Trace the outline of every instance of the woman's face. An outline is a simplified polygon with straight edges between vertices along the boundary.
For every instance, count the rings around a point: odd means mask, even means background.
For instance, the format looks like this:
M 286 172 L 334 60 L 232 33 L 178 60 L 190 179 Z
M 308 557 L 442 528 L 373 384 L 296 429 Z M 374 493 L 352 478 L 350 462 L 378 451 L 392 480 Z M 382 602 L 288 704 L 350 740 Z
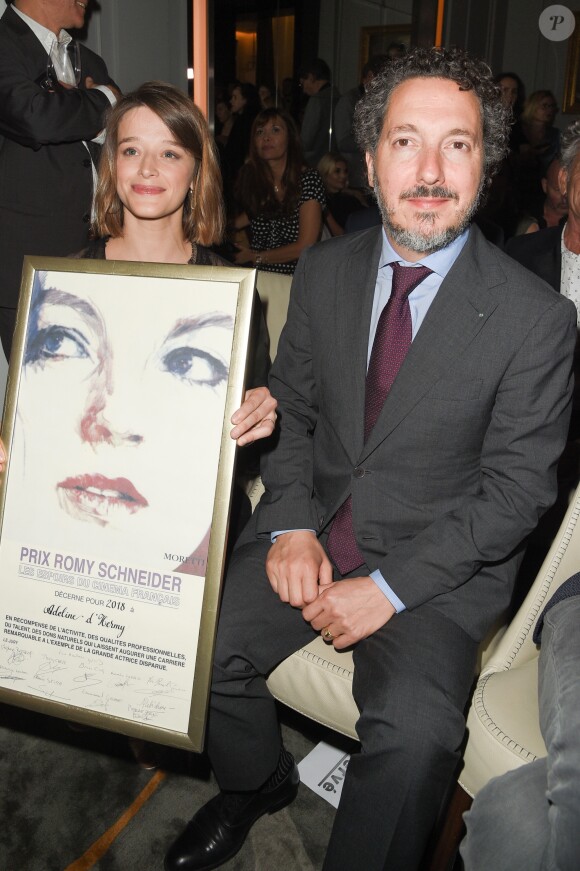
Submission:
M 125 221 L 130 215 L 139 220 L 151 220 L 169 218 L 181 221 L 184 201 L 191 187 L 195 164 L 193 155 L 176 141 L 174 136 L 159 116 L 147 107 L 140 107 L 131 110 L 124 115 L 119 124 L 116 160 L 117 193 L 125 208 Z
M 510 76 L 502 78 L 499 82 L 499 84 L 501 91 L 501 99 L 504 105 L 508 108 L 512 108 L 517 101 L 519 89 L 518 82 Z
M 243 96 L 240 88 L 235 87 L 232 93 L 230 103 L 232 112 L 237 113 L 242 111 L 247 102 L 247 101 Z
M 345 162 L 340 161 L 335 164 L 333 168 L 326 177 L 326 186 L 329 193 L 336 193 L 344 190 L 348 183 L 348 169 Z
M 558 110 L 558 107 L 554 97 L 551 95 L 546 95 L 536 102 L 533 115 L 533 120 L 539 122 L 552 125 Z
M 224 124 L 230 116 L 231 112 L 229 106 L 225 102 L 221 101 L 216 104 L 216 116 L 221 124 Z
M 287 154 L 288 144 L 288 132 L 287 127 L 283 120 L 278 117 L 270 118 L 266 123 L 257 127 L 255 133 L 255 141 L 257 150 L 259 157 L 265 160 L 279 160 L 285 158 Z
M 151 279 L 121 276 L 113 287 L 96 276 L 84 276 L 80 286 L 74 273 L 48 273 L 36 318 L 37 330 L 28 340 L 17 414 L 24 427 L 23 487 L 29 485 L 44 517 L 54 517 L 80 547 L 83 536 L 118 549 L 130 549 L 136 559 L 146 552 L 162 566 L 165 552 L 188 556 L 203 539 L 210 523 L 231 349 L 233 321 L 231 315 L 220 309 L 219 290 L 187 289 L 187 295 L 169 278 L 167 287 L 151 286 Z

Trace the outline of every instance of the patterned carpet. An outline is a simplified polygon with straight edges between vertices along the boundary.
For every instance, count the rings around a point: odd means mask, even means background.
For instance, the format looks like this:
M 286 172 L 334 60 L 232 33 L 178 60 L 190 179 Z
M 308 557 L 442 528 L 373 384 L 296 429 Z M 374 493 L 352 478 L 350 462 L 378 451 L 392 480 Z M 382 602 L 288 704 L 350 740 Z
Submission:
M 96 730 L 73 731 L 66 722 L 0 704 L 0 810 L 4 824 L 0 836 L 0 871 L 141 871 L 162 871 L 165 850 L 197 808 L 215 794 L 216 786 L 205 758 L 162 747 L 159 768 L 145 772 L 135 761 L 125 737 Z M 330 805 L 302 784 L 297 799 L 290 807 L 258 821 L 238 856 L 222 867 L 228 871 L 317 871 L 321 866 L 334 815 Z M 315 726 L 288 713 L 282 728 L 286 745 L 299 762 L 318 741 L 329 737 L 321 732 L 307 732 Z

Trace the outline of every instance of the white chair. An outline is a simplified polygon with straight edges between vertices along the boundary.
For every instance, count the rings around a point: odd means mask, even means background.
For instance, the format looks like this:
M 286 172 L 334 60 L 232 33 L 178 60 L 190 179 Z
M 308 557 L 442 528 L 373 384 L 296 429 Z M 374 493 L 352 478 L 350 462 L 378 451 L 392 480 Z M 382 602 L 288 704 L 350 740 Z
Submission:
M 459 778 L 459 783 L 468 795 L 473 796 L 493 777 L 547 755 L 539 726 L 537 679 L 539 650 L 533 642 L 533 631 L 536 621 L 544 606 L 561 584 L 578 571 L 580 564 L 580 484 L 572 497 L 565 517 L 537 576 L 525 600 L 509 626 L 493 654 L 485 664 L 478 681 L 467 721 L 468 739 L 464 756 L 464 767 Z
M 263 271 L 259 271 L 257 277 L 257 288 L 262 304 L 270 338 L 270 358 L 274 360 L 277 350 L 280 334 L 286 321 L 292 280 L 292 276 Z

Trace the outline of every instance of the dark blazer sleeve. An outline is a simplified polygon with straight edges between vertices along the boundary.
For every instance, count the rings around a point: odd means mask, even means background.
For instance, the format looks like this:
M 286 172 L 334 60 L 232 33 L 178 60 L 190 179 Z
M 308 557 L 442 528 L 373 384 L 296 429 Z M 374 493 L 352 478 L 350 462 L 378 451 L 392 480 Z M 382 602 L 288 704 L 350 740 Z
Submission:
M 45 145 L 94 139 L 104 125 L 104 113 L 110 104 L 107 96 L 98 90 L 81 87 L 74 89 L 60 89 L 52 93 L 41 88 L 37 81 L 46 71 L 47 55 L 39 40 L 12 10 L 8 8 L 0 22 L 0 134 L 21 144 L 36 149 Z M 86 76 L 91 76 L 97 84 L 114 84 L 108 73 L 104 61 L 93 52 L 81 46 L 81 59 L 83 82 Z

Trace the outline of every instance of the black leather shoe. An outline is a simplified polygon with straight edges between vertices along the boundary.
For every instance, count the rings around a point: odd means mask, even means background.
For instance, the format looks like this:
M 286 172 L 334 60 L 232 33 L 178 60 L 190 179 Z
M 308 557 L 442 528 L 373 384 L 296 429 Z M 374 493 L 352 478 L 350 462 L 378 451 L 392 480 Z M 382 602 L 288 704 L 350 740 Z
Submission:
M 263 789 L 250 793 L 220 793 L 198 811 L 168 851 L 164 863 L 165 871 L 211 871 L 232 858 L 241 848 L 254 822 L 266 813 L 274 813 L 293 801 L 297 793 L 300 779 L 297 766 L 294 762 L 289 772 L 277 786 L 269 790 Z

